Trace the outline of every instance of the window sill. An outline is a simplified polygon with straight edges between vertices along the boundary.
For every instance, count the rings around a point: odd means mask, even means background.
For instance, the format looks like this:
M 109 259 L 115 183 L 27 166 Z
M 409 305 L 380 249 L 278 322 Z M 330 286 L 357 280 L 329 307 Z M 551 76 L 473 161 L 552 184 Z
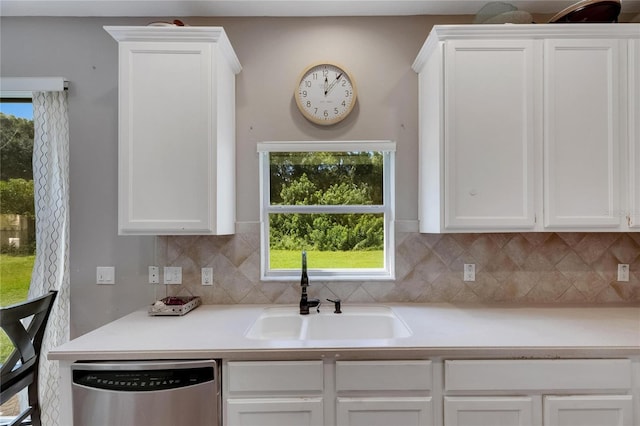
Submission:
M 335 271 L 323 273 L 316 271 L 309 271 L 309 280 L 318 282 L 353 281 L 395 281 L 395 273 L 387 271 L 383 271 L 372 273 L 366 273 L 366 271 L 359 270 L 358 272 L 351 273 L 347 273 L 340 271 Z M 261 273 L 260 281 L 289 281 L 300 280 L 300 271 L 272 271 L 267 275 Z

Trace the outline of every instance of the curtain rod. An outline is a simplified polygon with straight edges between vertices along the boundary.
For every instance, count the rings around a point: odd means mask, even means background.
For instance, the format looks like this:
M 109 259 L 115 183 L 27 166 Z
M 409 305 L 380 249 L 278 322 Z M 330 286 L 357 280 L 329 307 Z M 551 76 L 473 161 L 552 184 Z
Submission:
M 66 78 L 60 77 L 2 77 L 0 80 L 0 93 L 7 92 L 27 92 L 31 97 L 31 92 L 38 91 L 59 91 L 68 90 L 69 82 Z M 15 98 L 15 93 L 13 95 Z

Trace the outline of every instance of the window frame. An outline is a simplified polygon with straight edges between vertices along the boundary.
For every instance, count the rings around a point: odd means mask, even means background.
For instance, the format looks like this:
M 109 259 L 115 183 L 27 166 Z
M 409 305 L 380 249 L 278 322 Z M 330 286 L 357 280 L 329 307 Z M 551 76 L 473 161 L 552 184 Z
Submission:
M 273 213 L 323 213 L 340 214 L 369 213 L 384 214 L 384 268 L 336 269 L 308 269 L 309 276 L 324 281 L 386 281 L 395 279 L 395 159 L 396 143 L 391 141 L 365 140 L 367 141 L 282 141 L 276 142 L 270 141 L 258 143 L 260 186 L 260 281 L 289 281 L 300 277 L 300 270 L 270 269 L 269 226 L 269 215 Z M 371 151 L 381 152 L 383 156 L 383 205 L 327 205 L 315 206 L 271 205 L 270 198 L 270 169 L 269 154 L 273 152 L 356 152 Z
M 0 104 L 4 103 L 21 104 L 29 104 L 33 110 L 33 92 L 24 90 L 17 91 L 15 90 L 5 90 L 3 82 L 7 80 L 3 78 L 0 82 L 0 87 L 3 87 L 0 91 Z M 20 240 L 20 246 L 26 247 L 27 251 L 24 251 L 18 247 L 16 247 L 18 253 L 26 254 L 33 257 L 33 264 L 28 266 L 32 269 L 36 261 L 37 250 L 34 250 L 32 254 L 28 250 L 29 244 L 37 244 L 37 239 L 30 241 L 28 237 L 25 241 Z M 9 304 L 19 303 L 27 300 L 29 296 L 29 292 L 31 288 L 31 283 L 33 275 L 33 271 L 31 271 L 28 278 L 28 282 L 26 286 L 26 292 L 24 292 L 24 298 L 20 299 L 10 299 Z M 32 230 L 34 238 L 36 231 L 35 214 L 35 210 L 32 226 L 33 226 Z M 34 125 L 33 112 L 31 118 L 26 120 L 32 121 Z M 33 147 L 32 145 L 31 156 L 31 161 L 33 161 Z M 4 244 L 4 240 L 0 241 L 0 245 Z M 33 176 L 31 176 L 31 182 L 34 181 Z M 16 117 L 22 119 L 26 119 L 23 117 Z

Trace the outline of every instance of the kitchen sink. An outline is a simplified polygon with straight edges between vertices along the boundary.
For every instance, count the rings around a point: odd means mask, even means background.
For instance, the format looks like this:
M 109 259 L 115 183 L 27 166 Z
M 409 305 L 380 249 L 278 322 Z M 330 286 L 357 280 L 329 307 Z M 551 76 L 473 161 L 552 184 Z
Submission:
M 264 312 L 258 318 L 245 335 L 247 338 L 254 339 L 269 340 L 278 339 L 287 340 L 300 339 L 303 326 L 303 317 L 297 313 L 293 307 L 264 308 Z
M 345 306 L 341 314 L 334 314 L 331 306 L 317 314 L 314 310 L 308 315 L 300 315 L 297 307 L 281 307 L 265 308 L 263 312 L 245 334 L 246 338 L 265 340 L 334 340 L 391 339 L 409 337 L 412 333 L 402 319 L 398 317 L 390 307 L 384 306 Z

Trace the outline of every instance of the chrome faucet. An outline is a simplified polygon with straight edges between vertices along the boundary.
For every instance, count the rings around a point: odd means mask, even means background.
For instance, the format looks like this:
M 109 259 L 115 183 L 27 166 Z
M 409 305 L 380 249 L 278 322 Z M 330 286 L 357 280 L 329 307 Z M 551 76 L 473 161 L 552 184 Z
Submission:
M 309 281 L 307 271 L 306 251 L 302 251 L 302 267 L 301 284 L 302 290 L 300 302 L 300 315 L 309 315 L 309 307 L 316 307 L 318 313 L 320 306 L 320 299 L 308 299 L 307 293 L 307 289 L 309 285 Z

